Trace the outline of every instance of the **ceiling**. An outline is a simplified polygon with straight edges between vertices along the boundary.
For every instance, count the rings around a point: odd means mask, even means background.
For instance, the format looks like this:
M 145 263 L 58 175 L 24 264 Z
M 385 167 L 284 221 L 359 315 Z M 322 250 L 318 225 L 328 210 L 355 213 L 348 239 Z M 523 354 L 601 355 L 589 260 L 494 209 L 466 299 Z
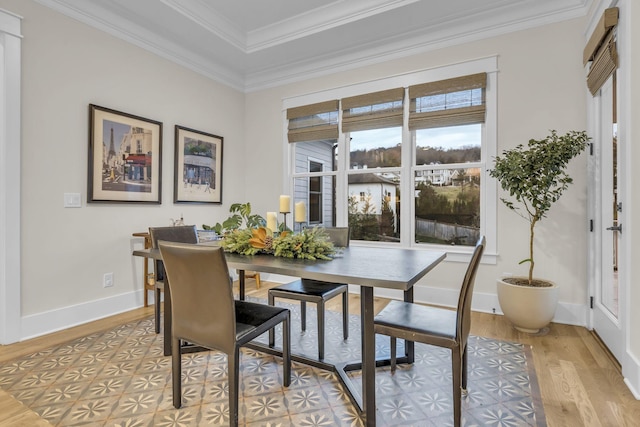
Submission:
M 590 0 L 181 0 L 35 0 L 39 3 L 173 61 L 215 80 L 242 91 L 249 92 L 413 54 L 447 46 L 586 15 Z

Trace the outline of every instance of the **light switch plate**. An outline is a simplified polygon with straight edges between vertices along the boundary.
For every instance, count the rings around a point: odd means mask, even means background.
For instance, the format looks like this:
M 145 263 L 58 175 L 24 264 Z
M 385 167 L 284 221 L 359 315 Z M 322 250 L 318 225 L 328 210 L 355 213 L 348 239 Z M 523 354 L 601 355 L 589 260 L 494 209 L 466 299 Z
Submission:
M 64 193 L 64 207 L 67 208 L 80 208 L 81 206 L 81 197 L 80 193 Z

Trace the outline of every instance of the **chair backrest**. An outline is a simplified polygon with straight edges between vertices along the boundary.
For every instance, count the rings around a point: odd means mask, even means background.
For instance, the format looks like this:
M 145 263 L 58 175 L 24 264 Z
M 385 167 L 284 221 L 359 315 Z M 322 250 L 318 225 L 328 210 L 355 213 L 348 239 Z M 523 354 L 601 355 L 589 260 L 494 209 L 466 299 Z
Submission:
M 465 345 L 470 331 L 471 321 L 471 305 L 476 274 L 485 246 L 485 237 L 481 236 L 478 240 L 465 274 L 460 292 L 457 310 L 457 338 L 462 344 L 463 349 Z
M 178 226 L 156 227 L 149 227 L 149 231 L 151 239 L 152 248 L 157 250 L 159 241 L 165 241 L 187 243 L 198 243 L 198 237 L 197 230 L 195 225 L 190 225 L 186 226 Z
M 195 225 L 191 225 L 187 226 L 177 226 L 155 227 L 149 227 L 149 232 L 151 239 L 151 247 L 157 250 L 159 241 L 164 241 L 186 243 L 198 243 L 198 239 L 197 230 Z M 156 280 L 162 282 L 164 279 L 164 267 L 162 261 L 157 260 L 155 264 L 155 270 Z
M 348 247 L 350 239 L 350 231 L 349 227 L 325 227 L 324 230 L 329 237 L 329 241 L 330 241 L 337 247 Z
M 171 298 L 172 330 L 173 336 L 205 347 L 222 351 L 228 354 L 233 354 L 236 337 L 235 303 L 226 260 L 223 249 L 219 247 L 202 246 L 162 241 L 159 246 L 166 270 Z

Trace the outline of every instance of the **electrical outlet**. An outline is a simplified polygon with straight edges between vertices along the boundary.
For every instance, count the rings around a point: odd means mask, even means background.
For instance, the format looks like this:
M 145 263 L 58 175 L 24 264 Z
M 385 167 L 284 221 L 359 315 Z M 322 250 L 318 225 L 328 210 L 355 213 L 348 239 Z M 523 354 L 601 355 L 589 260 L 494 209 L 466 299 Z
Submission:
M 114 283 L 113 282 L 113 273 L 105 273 L 103 277 L 103 287 L 112 287 Z

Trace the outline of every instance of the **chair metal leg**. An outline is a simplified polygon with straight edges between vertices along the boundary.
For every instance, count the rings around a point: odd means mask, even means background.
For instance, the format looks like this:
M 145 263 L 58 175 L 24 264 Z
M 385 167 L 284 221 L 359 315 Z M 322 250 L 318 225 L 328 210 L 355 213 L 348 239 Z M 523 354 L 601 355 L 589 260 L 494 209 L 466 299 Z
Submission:
M 319 360 L 323 360 L 324 358 L 325 331 L 325 311 L 324 302 L 320 301 L 317 305 L 317 318 L 318 326 L 317 324 L 318 332 L 318 350 Z
M 172 338 L 172 381 L 173 403 L 174 407 L 178 410 L 181 406 L 181 346 L 180 339 L 176 338 Z
M 461 348 L 457 347 L 452 349 L 452 366 L 453 398 L 454 414 L 453 412 L 454 420 L 454 427 L 461 427 L 461 402 L 462 398 L 461 391 L 461 373 L 462 363 L 460 349 Z
M 349 321 L 348 300 L 348 291 L 344 291 L 342 299 L 343 305 L 343 339 L 346 340 L 348 339 L 349 331 L 349 324 L 348 326 Z
M 306 331 L 306 303 L 305 301 L 301 301 L 300 303 L 301 317 L 301 329 L 302 331 Z
M 271 328 L 268 333 L 268 342 L 269 347 L 273 348 L 275 344 L 275 328 Z M 268 303 L 271 307 L 275 305 L 275 299 L 273 295 L 269 293 L 268 296 Z
M 394 374 L 396 370 L 396 353 L 397 351 L 396 346 L 397 342 L 396 337 L 392 336 L 390 336 L 390 359 L 391 373 Z
M 158 334 L 160 333 L 160 322 L 161 317 L 160 302 L 161 293 L 160 289 L 156 288 L 155 291 L 154 311 L 155 315 L 155 333 Z M 145 289 L 145 293 L 147 292 Z
M 467 378 L 468 356 L 467 347 L 466 344 L 464 350 L 462 353 L 462 361 L 461 384 L 462 394 L 466 396 L 467 394 Z
M 288 313 L 285 319 L 282 323 L 283 337 L 283 384 L 285 387 L 289 387 L 291 380 L 291 361 L 290 324 L 290 313 Z
M 239 377 L 239 370 L 240 366 L 239 353 L 239 347 L 236 346 L 234 350 L 233 354 L 228 355 L 228 378 L 229 400 L 229 425 L 236 427 L 238 426 L 238 413 Z

